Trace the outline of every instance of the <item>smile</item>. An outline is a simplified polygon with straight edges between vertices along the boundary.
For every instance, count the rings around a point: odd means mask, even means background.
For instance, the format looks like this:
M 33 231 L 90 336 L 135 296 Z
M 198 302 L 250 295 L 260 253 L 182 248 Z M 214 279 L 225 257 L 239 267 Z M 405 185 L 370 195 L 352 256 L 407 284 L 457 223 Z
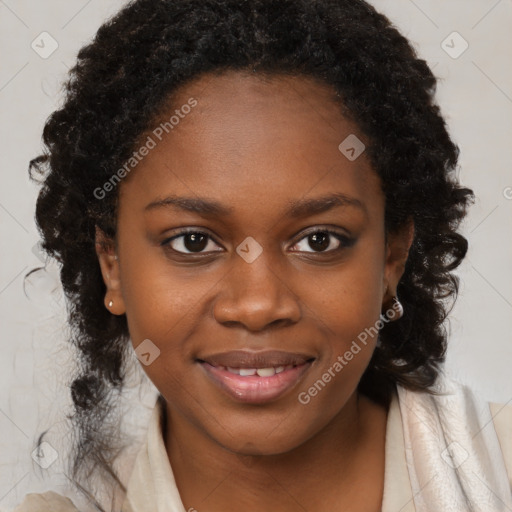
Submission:
M 265 353 L 233 352 L 198 360 L 206 375 L 215 386 L 230 397 L 240 402 L 258 404 L 274 401 L 294 388 L 311 366 L 314 358 L 298 354 L 290 354 L 274 351 Z M 228 365 L 218 364 L 221 360 L 230 364 Z M 271 364 L 272 360 L 277 363 Z
M 290 369 L 294 367 L 291 365 L 285 366 L 287 367 L 282 366 L 265 368 L 233 368 L 229 367 L 225 368 L 220 366 L 220 369 L 225 369 L 231 373 L 242 376 L 252 376 L 257 375 L 260 377 L 270 377 L 274 375 Z

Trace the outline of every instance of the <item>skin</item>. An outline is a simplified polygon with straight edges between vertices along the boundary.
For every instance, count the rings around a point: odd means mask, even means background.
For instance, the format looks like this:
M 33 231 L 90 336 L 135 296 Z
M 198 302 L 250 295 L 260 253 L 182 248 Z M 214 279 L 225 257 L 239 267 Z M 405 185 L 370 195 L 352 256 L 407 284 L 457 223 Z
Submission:
M 143 369 L 166 399 L 168 423 L 163 438 L 185 508 L 224 512 L 247 507 L 253 511 L 379 511 L 382 503 L 387 409 L 357 393 L 357 386 L 375 348 L 376 339 L 369 338 L 367 345 L 306 406 L 298 401 L 298 394 L 309 389 L 347 351 L 360 332 L 376 323 L 381 312 L 388 308 L 403 271 L 413 236 L 412 222 L 386 239 L 384 225 L 385 200 L 379 178 L 364 154 L 350 162 L 337 147 L 350 133 L 367 143 L 357 126 L 342 116 L 331 87 L 308 78 L 276 76 L 264 79 L 240 71 L 205 76 L 181 88 L 161 117 L 167 119 L 192 96 L 199 102 L 120 185 L 117 239 L 110 242 L 98 229 L 97 252 L 107 290 L 104 303 L 113 314 L 126 314 L 134 348 L 147 338 L 160 349 L 160 356 Z M 292 391 L 267 404 L 246 404 L 230 398 L 211 383 L 196 360 L 199 356 L 238 349 L 273 349 L 310 354 L 316 359 Z M 226 215 L 195 214 L 172 206 L 145 207 L 170 195 L 212 199 L 232 210 Z M 362 207 L 344 204 L 295 218 L 286 212 L 291 201 L 318 198 L 337 192 L 359 201 Z M 211 236 L 196 253 L 180 254 L 195 249 L 186 236 L 164 246 L 160 244 L 189 226 Z M 309 231 L 324 228 L 356 240 L 346 246 L 332 235 L 327 238 L 327 252 L 308 240 Z M 264 249 L 258 258 L 249 264 L 235 250 L 250 235 Z

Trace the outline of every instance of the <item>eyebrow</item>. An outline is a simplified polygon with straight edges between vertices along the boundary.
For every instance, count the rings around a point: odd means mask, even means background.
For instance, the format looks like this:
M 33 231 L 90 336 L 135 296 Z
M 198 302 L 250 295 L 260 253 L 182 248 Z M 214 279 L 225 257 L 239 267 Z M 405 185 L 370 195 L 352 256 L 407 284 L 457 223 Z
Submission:
M 358 199 L 341 193 L 334 193 L 316 198 L 292 200 L 287 203 L 287 209 L 285 212 L 285 216 L 297 218 L 322 213 L 336 207 L 353 207 L 359 209 L 364 213 L 367 214 L 366 206 Z M 186 211 L 204 216 L 226 216 L 232 213 L 234 209 L 223 205 L 215 200 L 204 198 L 170 196 L 165 198 L 156 200 L 150 203 L 145 207 L 145 211 L 150 211 L 156 209 L 169 207 Z

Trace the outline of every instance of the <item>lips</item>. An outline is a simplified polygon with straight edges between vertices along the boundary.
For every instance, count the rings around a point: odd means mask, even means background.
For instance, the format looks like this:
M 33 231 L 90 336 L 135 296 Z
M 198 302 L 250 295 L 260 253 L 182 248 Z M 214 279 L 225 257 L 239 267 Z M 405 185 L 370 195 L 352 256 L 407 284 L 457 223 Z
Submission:
M 309 355 L 298 353 L 291 353 L 277 350 L 253 352 L 240 350 L 211 355 L 199 358 L 200 361 L 206 362 L 215 367 L 223 366 L 224 367 L 248 369 L 253 368 L 257 369 L 274 367 L 272 368 L 291 366 L 296 366 L 301 365 L 315 358 Z
M 309 355 L 272 350 L 256 352 L 242 351 L 235 351 L 205 356 L 196 361 L 200 364 L 208 377 L 221 391 L 237 401 L 248 403 L 259 404 L 275 400 L 295 387 L 310 367 L 315 358 Z

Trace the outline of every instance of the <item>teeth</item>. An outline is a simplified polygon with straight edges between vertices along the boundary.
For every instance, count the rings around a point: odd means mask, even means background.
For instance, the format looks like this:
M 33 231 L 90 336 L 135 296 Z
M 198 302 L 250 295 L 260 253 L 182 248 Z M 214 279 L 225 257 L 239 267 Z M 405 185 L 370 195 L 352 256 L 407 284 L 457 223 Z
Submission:
M 272 367 L 268 368 L 264 368 L 258 369 L 256 373 L 261 377 L 269 377 L 274 375 L 275 373 L 275 369 Z
M 251 376 L 256 375 L 257 371 L 256 369 L 240 368 L 239 371 L 239 375 L 242 376 Z
M 278 374 L 286 370 L 293 368 L 293 365 L 289 365 L 287 366 L 283 366 L 263 368 L 255 369 L 257 368 L 244 368 L 222 367 L 217 367 L 224 370 L 224 369 L 233 374 L 243 376 L 252 376 L 257 375 L 261 377 L 270 377 L 276 374 Z

